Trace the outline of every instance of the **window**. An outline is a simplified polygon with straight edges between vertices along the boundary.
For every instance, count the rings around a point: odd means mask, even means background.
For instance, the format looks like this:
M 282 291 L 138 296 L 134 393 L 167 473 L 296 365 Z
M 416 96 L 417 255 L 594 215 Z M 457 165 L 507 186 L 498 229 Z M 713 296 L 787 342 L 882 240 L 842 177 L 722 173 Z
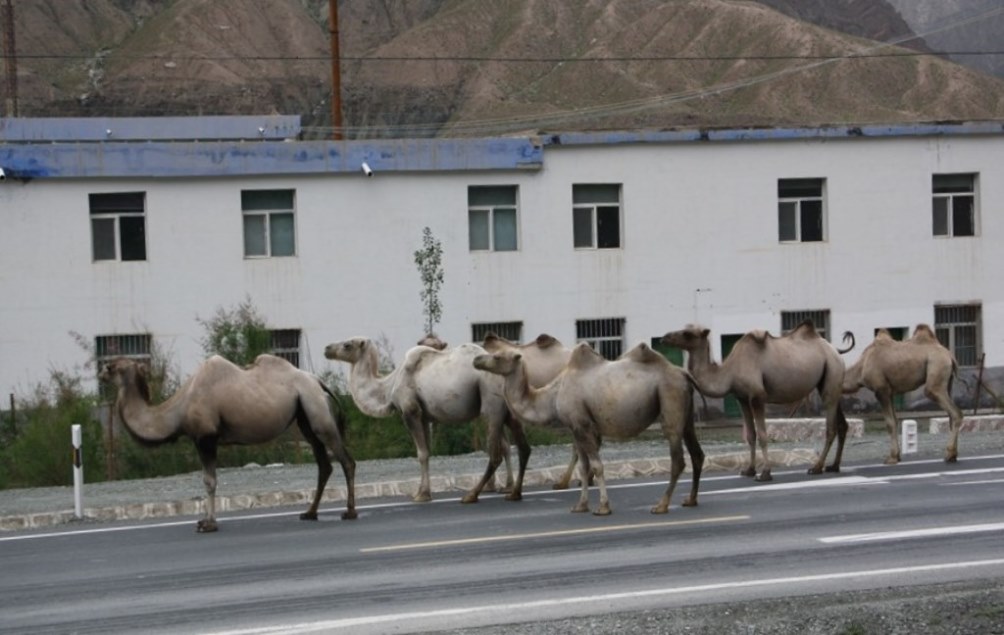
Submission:
M 517 247 L 517 186 L 471 186 L 468 190 L 469 224 L 469 242 L 471 251 L 515 251 Z
M 830 310 L 802 310 L 800 311 L 783 311 L 781 314 L 781 327 L 782 333 L 787 333 L 799 326 L 804 320 L 811 319 L 815 326 L 817 331 L 823 339 L 829 340 L 829 330 Z
M 818 242 L 824 240 L 824 178 L 806 178 L 802 179 L 778 179 L 778 198 L 779 242 Z
M 89 201 L 92 235 L 92 252 L 94 261 L 116 260 L 127 261 L 146 261 L 145 234 L 145 192 L 89 194 Z
M 483 342 L 486 335 L 490 332 L 511 342 L 520 343 L 522 334 L 522 322 L 498 322 L 494 323 L 478 323 L 472 324 L 472 341 L 478 343 Z
M 620 248 L 621 244 L 621 205 L 620 200 L 621 188 L 620 184 L 582 184 L 573 186 L 573 231 L 575 248 L 594 249 Z
M 960 366 L 978 366 L 981 350 L 981 305 L 976 305 L 949 305 L 935 306 L 935 331 L 940 342 L 953 353 Z
M 246 258 L 295 256 L 294 198 L 295 190 L 283 189 L 281 190 L 242 190 L 241 198 L 244 226 L 244 249 Z
M 272 354 L 285 359 L 298 369 L 300 366 L 300 339 L 301 331 L 298 329 L 271 330 L 271 342 Z
M 624 332 L 625 318 L 603 318 L 605 319 L 576 320 L 576 342 L 587 342 L 606 359 L 613 360 L 617 358 L 623 353 L 624 343 Z
M 949 237 L 958 236 L 974 236 L 976 232 L 976 209 L 975 202 L 976 174 L 935 174 L 933 178 L 933 235 Z

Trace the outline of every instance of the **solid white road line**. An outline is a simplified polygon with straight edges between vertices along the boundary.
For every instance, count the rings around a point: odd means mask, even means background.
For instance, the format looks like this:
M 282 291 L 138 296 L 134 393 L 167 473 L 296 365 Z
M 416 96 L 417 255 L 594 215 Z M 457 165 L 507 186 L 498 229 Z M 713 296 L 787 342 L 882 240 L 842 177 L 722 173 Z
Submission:
M 832 544 L 843 544 L 928 537 L 1004 531 L 1004 523 L 988 523 L 971 525 L 936 527 L 910 530 L 904 530 L 824 537 L 817 539 L 821 542 Z

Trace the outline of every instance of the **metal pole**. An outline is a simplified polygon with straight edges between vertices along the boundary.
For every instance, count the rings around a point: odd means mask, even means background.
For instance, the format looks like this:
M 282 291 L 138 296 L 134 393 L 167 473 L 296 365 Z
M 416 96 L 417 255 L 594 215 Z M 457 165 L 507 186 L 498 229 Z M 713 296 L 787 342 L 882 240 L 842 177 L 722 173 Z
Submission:
M 7 117 L 18 117 L 17 57 L 16 52 L 13 0 L 0 0 L 0 9 L 2 9 L 4 25 L 3 36 L 3 54 L 5 61 L 5 74 L 6 96 L 5 111 Z
M 332 85 L 331 114 L 333 131 L 332 138 L 336 140 L 342 140 L 342 115 L 341 92 L 340 61 L 338 15 L 337 0 L 329 0 L 329 25 L 330 33 Z
M 72 424 L 73 463 L 74 491 L 74 509 L 75 517 L 79 519 L 83 519 L 82 504 L 82 495 L 83 473 L 81 452 L 82 438 L 80 424 Z

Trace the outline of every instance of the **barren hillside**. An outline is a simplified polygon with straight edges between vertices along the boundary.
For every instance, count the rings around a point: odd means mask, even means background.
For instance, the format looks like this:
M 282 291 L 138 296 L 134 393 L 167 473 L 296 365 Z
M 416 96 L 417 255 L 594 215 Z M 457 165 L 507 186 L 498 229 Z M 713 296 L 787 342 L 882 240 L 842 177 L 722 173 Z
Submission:
M 350 136 L 513 133 L 518 131 L 654 127 L 816 124 L 935 120 L 1004 119 L 1004 82 L 933 56 L 887 57 L 910 50 L 879 46 L 878 42 L 910 37 L 910 27 L 886 0 L 386 0 L 339 3 L 344 121 Z M 327 0 L 15 0 L 21 112 L 22 116 L 171 115 L 279 112 L 301 114 L 314 135 L 323 135 L 330 122 L 330 59 Z

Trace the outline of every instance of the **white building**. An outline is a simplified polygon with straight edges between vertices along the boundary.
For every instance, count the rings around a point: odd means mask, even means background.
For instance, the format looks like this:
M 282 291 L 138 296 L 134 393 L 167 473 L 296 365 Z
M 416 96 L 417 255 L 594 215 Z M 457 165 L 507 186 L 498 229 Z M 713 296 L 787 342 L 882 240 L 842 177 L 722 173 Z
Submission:
M 248 298 L 276 330 L 277 344 L 316 372 L 332 366 L 323 357 L 324 344 L 356 335 L 387 339 L 397 359 L 423 334 L 424 317 L 414 256 L 427 225 L 444 250 L 443 318 L 435 331 L 450 343 L 479 340 L 487 328 L 526 342 L 544 331 L 567 343 L 593 338 L 608 355 L 695 321 L 712 329 L 717 357 L 738 334 L 759 327 L 777 333 L 809 314 L 835 343 L 846 329 L 855 333 L 859 345 L 845 359 L 851 363 L 880 327 L 909 330 L 920 321 L 933 324 L 964 366 L 1004 366 L 1004 126 L 1000 122 L 893 126 L 581 133 L 522 138 L 298 142 L 298 117 L 222 117 L 186 119 L 0 119 L 0 219 L 0 390 L 18 393 L 47 378 L 51 369 L 73 369 L 89 358 L 74 333 L 106 354 L 146 352 L 152 340 L 171 355 L 184 376 L 202 359 L 203 320 Z

